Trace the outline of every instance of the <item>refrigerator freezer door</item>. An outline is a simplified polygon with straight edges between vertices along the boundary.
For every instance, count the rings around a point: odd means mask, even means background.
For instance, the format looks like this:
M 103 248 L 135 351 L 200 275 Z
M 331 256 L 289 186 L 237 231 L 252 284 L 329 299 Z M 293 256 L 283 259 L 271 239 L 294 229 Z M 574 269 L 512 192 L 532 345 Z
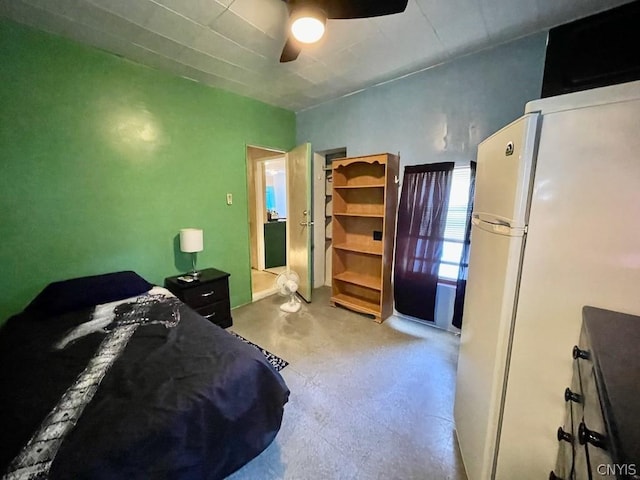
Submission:
M 520 118 L 494 134 L 479 145 L 478 150 L 474 211 L 475 215 L 489 215 L 504 222 L 513 227 L 522 227 L 526 224 L 527 210 L 535 151 L 536 137 L 539 113 L 531 113 Z
M 523 242 L 523 237 L 495 234 L 473 225 L 472 230 L 469 270 L 458 363 L 456 395 L 454 413 L 458 441 L 469 480 L 481 480 L 490 478 L 493 462 L 502 402 L 503 380 L 508 352 L 518 273 Z

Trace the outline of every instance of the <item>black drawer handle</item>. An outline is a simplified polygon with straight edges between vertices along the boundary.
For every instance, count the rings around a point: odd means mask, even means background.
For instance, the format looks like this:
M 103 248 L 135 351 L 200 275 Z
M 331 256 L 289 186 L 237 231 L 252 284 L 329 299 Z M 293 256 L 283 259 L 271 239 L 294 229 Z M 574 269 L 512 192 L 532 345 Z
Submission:
M 571 443 L 573 438 L 571 434 L 565 431 L 564 431 L 562 427 L 559 427 L 557 431 L 557 437 L 558 441 L 565 441 Z
M 550 479 L 548 480 L 563 480 L 562 478 L 557 476 L 553 471 L 551 471 L 548 478 Z
M 581 395 L 573 392 L 568 388 L 566 388 L 564 394 L 565 403 L 571 401 L 577 403 L 581 403 Z
M 572 355 L 574 359 L 578 359 L 579 358 L 587 360 L 591 357 L 590 356 L 589 352 L 585 350 L 581 350 L 578 346 L 574 346 L 572 351 Z
M 583 421 L 579 424 L 578 435 L 578 440 L 581 445 L 588 443 L 596 447 L 606 450 L 606 437 L 603 435 L 594 431 L 588 429 Z
M 215 290 L 211 290 L 211 291 L 204 293 L 201 294 L 202 297 L 208 297 L 215 294 Z

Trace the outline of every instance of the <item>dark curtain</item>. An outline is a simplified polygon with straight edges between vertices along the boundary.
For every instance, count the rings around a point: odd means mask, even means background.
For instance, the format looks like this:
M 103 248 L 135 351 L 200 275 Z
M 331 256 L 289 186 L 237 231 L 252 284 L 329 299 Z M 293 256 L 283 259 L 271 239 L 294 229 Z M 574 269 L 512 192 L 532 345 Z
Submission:
M 471 162 L 470 169 L 470 176 L 469 197 L 466 218 L 466 225 L 465 236 L 461 258 L 459 273 L 456 285 L 456 290 L 454 304 L 454 310 L 452 324 L 458 328 L 462 328 L 462 322 L 464 302 L 468 272 L 469 255 L 470 249 L 471 223 L 475 190 L 476 162 Z
M 429 321 L 434 321 L 439 264 L 441 258 L 454 162 L 440 163 L 405 167 L 398 215 L 394 277 L 394 285 L 395 307 L 398 312 Z

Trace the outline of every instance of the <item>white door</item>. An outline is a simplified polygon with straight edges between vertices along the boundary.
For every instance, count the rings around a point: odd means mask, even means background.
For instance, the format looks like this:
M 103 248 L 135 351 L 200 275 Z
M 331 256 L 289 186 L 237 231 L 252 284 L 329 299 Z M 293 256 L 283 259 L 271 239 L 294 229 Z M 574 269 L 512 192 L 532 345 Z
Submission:
M 299 275 L 301 281 L 297 291 L 304 300 L 311 303 L 312 289 L 312 238 L 313 234 L 312 207 L 312 155 L 310 142 L 296 147 L 286 154 L 287 172 L 287 203 L 288 207 L 287 222 L 287 261 L 288 269 L 293 271 Z

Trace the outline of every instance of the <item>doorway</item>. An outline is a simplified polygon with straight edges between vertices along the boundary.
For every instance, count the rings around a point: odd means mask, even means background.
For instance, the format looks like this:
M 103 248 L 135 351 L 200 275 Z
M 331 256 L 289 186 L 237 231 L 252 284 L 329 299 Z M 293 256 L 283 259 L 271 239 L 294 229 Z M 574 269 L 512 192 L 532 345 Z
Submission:
M 294 280 L 297 295 L 307 302 L 311 302 L 313 265 L 312 258 L 313 213 L 312 208 L 312 159 L 311 144 L 304 143 L 287 152 L 262 147 L 248 146 L 246 156 L 248 195 L 248 212 L 250 231 L 250 256 L 252 272 L 257 280 L 252 282 L 252 297 L 253 301 L 275 293 L 277 289 L 275 283 L 277 274 L 283 270 L 287 272 L 287 280 Z M 272 261 L 271 252 L 284 248 L 284 265 L 281 256 L 279 261 Z M 285 161 L 284 176 L 278 169 L 281 160 Z M 286 189 L 286 193 L 281 194 L 275 190 L 279 186 Z M 274 188 L 273 194 L 267 195 L 269 185 Z M 274 249 L 271 249 L 270 238 L 273 238 Z M 271 277 L 265 277 L 265 273 L 274 275 L 271 283 Z M 284 230 L 284 246 L 280 241 Z M 268 287 L 270 282 L 273 287 L 264 289 L 260 287 Z M 274 230 L 273 236 L 269 234 L 268 230 Z M 260 281 L 257 277 L 262 277 L 265 281 Z M 286 218 L 281 217 L 283 210 Z
M 261 147 L 248 146 L 246 155 L 247 167 L 248 200 L 250 240 L 252 302 L 278 292 L 275 285 L 276 276 L 287 269 L 286 240 L 287 202 L 287 184 L 285 152 Z
M 315 227 L 314 236 L 314 289 L 323 286 L 331 286 L 332 276 L 332 226 L 333 222 L 332 211 L 333 204 L 332 197 L 333 192 L 332 181 L 333 175 L 332 164 L 335 159 L 343 158 L 347 156 L 346 146 L 314 153 L 314 188 L 313 194 Z

